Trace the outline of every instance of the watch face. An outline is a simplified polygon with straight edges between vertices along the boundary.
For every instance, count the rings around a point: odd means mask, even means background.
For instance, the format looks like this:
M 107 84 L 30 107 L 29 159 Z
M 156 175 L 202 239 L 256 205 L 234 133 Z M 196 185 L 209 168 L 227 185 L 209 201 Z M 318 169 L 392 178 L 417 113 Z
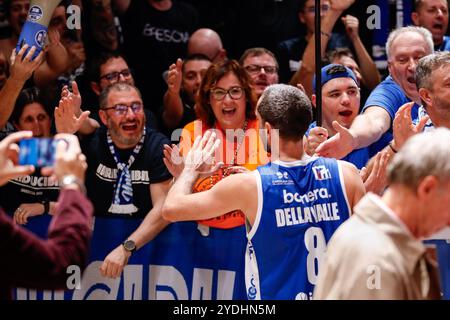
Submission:
M 126 250 L 131 252 L 135 250 L 136 248 L 135 242 L 132 240 L 126 240 L 123 244 L 123 245 Z

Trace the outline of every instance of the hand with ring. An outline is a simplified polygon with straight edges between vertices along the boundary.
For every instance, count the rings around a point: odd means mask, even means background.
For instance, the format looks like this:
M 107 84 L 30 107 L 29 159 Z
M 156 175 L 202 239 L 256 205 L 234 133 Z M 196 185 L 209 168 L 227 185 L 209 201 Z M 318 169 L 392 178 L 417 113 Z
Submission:
M 43 214 L 45 209 L 43 204 L 39 203 L 22 203 L 16 210 L 14 214 L 14 221 L 19 224 L 23 225 L 27 223 L 28 222 L 28 218 L 31 217 Z

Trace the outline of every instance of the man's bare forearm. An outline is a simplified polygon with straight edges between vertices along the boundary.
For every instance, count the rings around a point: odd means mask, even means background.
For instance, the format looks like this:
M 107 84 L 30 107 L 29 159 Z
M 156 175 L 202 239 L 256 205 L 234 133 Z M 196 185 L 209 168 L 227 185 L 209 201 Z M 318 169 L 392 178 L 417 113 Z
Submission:
M 15 102 L 23 87 L 25 81 L 13 79 L 14 78 L 8 78 L 4 86 L 0 92 L 0 128 L 3 128 L 6 124 L 14 109 Z
M 384 133 L 389 129 L 389 124 L 385 123 L 386 119 L 383 117 L 377 117 L 374 115 L 363 114 L 356 117 L 351 126 L 349 130 L 352 135 L 354 139 L 355 149 L 366 147 L 379 140 Z

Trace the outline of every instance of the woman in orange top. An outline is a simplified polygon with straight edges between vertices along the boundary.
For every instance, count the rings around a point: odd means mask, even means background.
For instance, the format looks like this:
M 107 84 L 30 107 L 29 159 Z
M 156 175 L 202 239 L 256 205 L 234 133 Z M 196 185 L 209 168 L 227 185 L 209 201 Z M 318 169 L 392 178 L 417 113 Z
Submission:
M 194 186 L 194 193 L 210 189 L 216 182 L 235 171 L 236 166 L 244 167 L 248 170 L 254 170 L 258 166 L 268 162 L 268 157 L 258 133 L 258 124 L 255 113 L 256 99 L 251 87 L 251 80 L 244 69 L 233 59 L 210 66 L 205 75 L 200 86 L 197 98 L 196 112 L 199 119 L 186 125 L 182 132 L 180 142 L 181 154 L 186 155 L 198 135 L 203 135 L 207 130 L 214 129 L 222 144 L 218 149 L 215 156 L 216 162 L 223 162 L 224 166 L 213 174 L 199 179 Z M 246 223 L 242 211 L 235 211 L 213 219 L 199 221 L 199 223 L 213 227 L 226 229 L 236 227 Z

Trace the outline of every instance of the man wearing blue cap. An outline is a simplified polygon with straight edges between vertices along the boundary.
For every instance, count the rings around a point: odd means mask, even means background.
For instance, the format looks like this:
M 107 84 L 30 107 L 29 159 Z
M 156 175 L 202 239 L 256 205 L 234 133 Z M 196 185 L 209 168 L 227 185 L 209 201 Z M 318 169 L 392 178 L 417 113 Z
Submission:
M 419 59 L 433 52 L 433 43 L 431 34 L 426 28 L 409 26 L 391 31 L 386 44 L 386 50 L 390 75 L 373 90 L 366 102 L 361 115 L 355 118 L 350 128 L 339 127 L 338 133 L 320 145 L 316 151 L 319 156 L 342 158 L 355 149 L 372 145 L 379 150 L 386 146 L 392 138 L 392 123 L 399 108 L 407 102 L 415 102 L 416 106 L 411 111 L 413 119 L 417 116 L 417 110 L 420 99 L 415 80 L 415 69 Z
M 310 155 L 314 154 L 317 147 L 320 143 L 335 135 L 338 129 L 334 123 L 335 122 L 348 129 L 359 112 L 360 104 L 360 92 L 358 80 L 352 70 L 340 64 L 329 64 L 321 69 L 322 100 L 323 120 L 322 127 L 318 127 L 316 122 L 311 123 L 304 139 L 305 145 L 305 151 Z M 369 152 L 368 148 L 360 148 L 353 151 L 342 159 L 351 163 L 360 169 L 364 167 L 369 158 Z M 316 107 L 316 95 L 312 94 L 312 104 Z M 313 86 L 315 92 L 315 79 L 314 77 Z

